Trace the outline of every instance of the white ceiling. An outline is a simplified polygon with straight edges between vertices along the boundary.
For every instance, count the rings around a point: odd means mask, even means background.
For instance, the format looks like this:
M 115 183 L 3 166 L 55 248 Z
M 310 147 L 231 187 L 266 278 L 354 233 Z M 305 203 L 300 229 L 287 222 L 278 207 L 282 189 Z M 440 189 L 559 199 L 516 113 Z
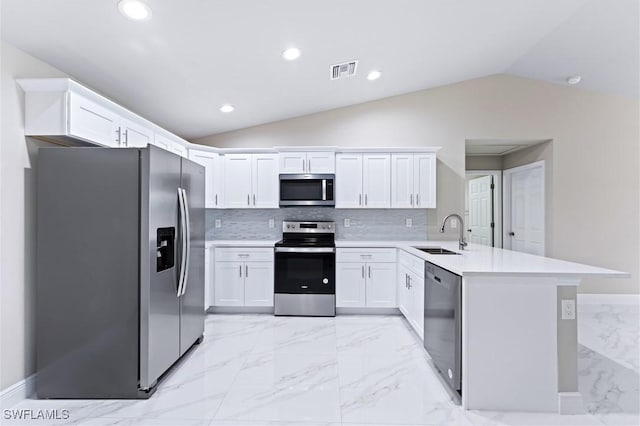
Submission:
M 2 39 L 55 66 L 143 116 L 184 137 L 194 138 L 503 72 L 559 83 L 570 74 L 583 74 L 582 87 L 638 98 L 638 0 L 629 0 L 268 0 L 146 0 L 153 10 L 153 19 L 140 23 L 127 20 L 118 13 L 117 0 L 2 0 Z M 329 81 L 329 65 L 358 58 L 358 75 L 344 80 Z M 294 44 L 302 50 L 302 57 L 294 62 L 284 62 L 279 53 Z M 374 82 L 366 81 L 366 73 L 373 68 L 382 70 L 382 78 Z M 218 108 L 225 103 L 236 105 L 236 112 L 223 115 Z

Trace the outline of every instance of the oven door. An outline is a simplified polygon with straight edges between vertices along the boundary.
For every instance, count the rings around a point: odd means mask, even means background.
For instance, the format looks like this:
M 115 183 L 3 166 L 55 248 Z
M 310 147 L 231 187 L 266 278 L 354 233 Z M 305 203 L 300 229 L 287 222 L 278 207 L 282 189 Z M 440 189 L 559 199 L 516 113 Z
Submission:
M 275 247 L 275 276 L 274 289 L 275 293 L 300 294 L 335 294 L 335 248 L 319 248 L 311 247 L 307 248 Z
M 280 201 L 279 205 L 282 207 L 293 206 L 334 206 L 334 175 L 288 175 L 284 174 L 280 176 Z

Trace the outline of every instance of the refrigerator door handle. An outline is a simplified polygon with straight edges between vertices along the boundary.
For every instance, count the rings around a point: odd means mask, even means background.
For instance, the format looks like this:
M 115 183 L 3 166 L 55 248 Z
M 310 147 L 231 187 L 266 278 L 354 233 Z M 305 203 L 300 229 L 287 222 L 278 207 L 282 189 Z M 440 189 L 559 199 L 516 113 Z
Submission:
M 191 244 L 190 227 L 189 206 L 187 193 L 185 189 L 182 189 L 183 195 L 183 199 L 185 215 L 186 252 L 186 256 L 184 277 L 181 296 L 182 294 L 183 296 L 186 292 L 188 281 L 190 258 Z
M 179 210 L 180 218 L 179 222 L 182 248 L 181 252 L 180 269 L 178 282 L 177 297 L 181 296 L 183 288 L 185 282 L 186 262 L 186 253 L 187 247 L 185 219 L 185 209 L 184 196 L 182 188 L 178 188 L 178 192 Z

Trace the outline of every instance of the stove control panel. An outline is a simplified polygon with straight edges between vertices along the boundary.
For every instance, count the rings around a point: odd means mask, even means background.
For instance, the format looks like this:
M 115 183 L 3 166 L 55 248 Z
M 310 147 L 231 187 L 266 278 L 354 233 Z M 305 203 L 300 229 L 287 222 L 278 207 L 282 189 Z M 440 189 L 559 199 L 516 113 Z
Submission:
M 283 221 L 283 232 L 292 233 L 335 233 L 335 222 L 329 221 L 317 221 L 313 222 L 303 221 Z

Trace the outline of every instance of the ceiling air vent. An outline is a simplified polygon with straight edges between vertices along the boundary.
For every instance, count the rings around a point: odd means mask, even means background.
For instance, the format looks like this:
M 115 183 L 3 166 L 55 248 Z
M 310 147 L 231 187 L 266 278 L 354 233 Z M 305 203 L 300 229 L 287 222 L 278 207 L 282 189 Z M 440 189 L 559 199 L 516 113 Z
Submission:
M 335 80 L 350 77 L 355 75 L 357 66 L 357 60 L 353 60 L 345 63 L 335 64 L 330 67 L 330 79 Z

